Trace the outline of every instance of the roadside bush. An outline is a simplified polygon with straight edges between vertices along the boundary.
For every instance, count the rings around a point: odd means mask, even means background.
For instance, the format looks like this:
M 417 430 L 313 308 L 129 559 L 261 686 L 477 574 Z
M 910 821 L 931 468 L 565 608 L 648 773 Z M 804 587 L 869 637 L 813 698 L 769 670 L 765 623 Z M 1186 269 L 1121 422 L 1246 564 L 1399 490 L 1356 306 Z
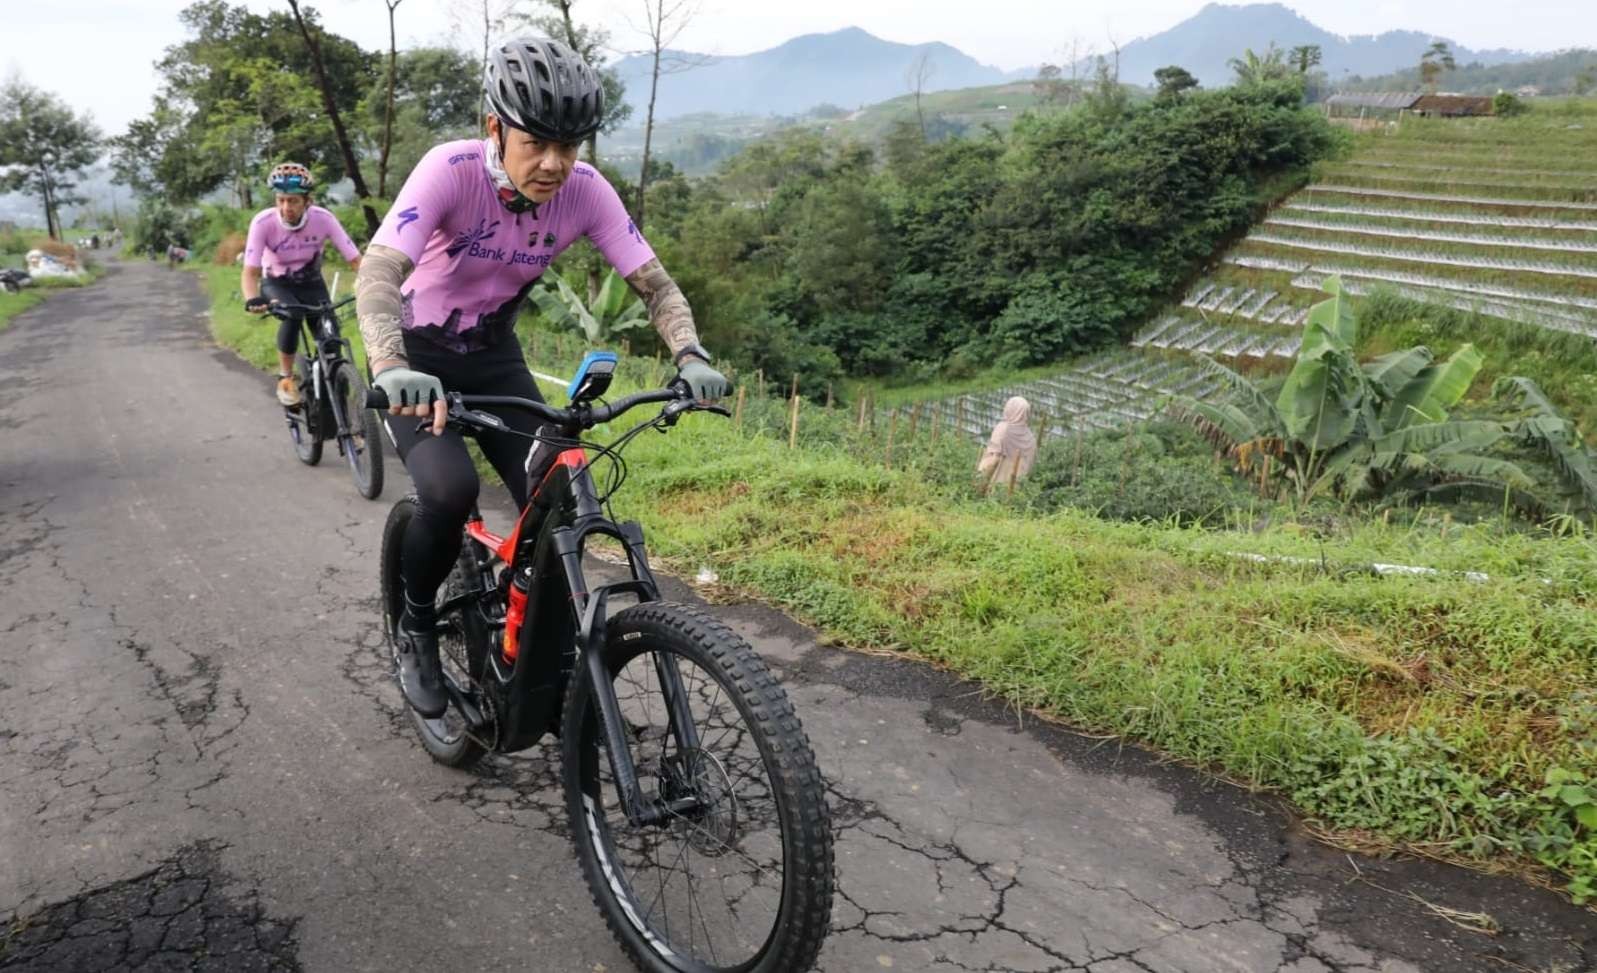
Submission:
M 1113 520 L 1222 524 L 1229 509 L 1268 506 L 1212 456 L 1212 451 L 1194 431 L 1168 421 L 1159 421 L 1137 430 L 1096 432 L 1074 439 L 1068 437 L 1044 442 L 1027 488 L 1035 507 L 1046 513 L 1074 507 Z
M 232 266 L 245 249 L 247 234 L 235 232 L 227 235 L 218 243 L 215 250 L 214 263 L 220 266 Z
M 192 213 L 175 207 L 163 197 L 152 196 L 142 199 L 129 236 L 133 252 L 152 255 L 164 253 L 167 246 L 174 244 L 192 250 L 198 221 Z

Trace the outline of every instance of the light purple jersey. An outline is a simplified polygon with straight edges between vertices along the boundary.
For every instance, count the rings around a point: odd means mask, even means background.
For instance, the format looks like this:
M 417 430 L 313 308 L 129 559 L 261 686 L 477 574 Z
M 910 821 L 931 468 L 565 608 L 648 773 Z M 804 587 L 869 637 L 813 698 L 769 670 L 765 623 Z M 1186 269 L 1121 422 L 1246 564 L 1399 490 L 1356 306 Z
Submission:
M 485 162 L 485 142 L 464 140 L 437 145 L 422 158 L 405 183 L 371 243 L 402 251 L 415 266 L 402 286 L 402 328 L 449 350 L 464 353 L 492 345 L 510 331 L 522 300 L 553 259 L 580 237 L 588 237 L 622 277 L 628 275 L 656 256 L 627 213 L 614 189 L 596 169 L 579 161 L 556 196 L 527 213 L 510 213 L 500 201 Z
M 310 206 L 299 229 L 291 230 L 284 227 L 275 209 L 263 210 L 252 219 L 244 252 L 245 267 L 261 268 L 266 277 L 303 280 L 320 274 L 320 263 L 325 243 L 332 242 L 346 260 L 354 260 L 361 253 L 333 213 L 319 206 Z

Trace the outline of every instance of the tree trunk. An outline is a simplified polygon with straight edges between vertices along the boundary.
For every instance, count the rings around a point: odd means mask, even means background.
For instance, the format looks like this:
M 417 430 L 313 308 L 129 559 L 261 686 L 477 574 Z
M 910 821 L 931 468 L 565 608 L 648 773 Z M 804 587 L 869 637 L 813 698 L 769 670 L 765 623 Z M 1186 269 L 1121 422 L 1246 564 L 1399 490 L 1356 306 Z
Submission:
M 648 168 L 651 152 L 653 117 L 655 109 L 660 68 L 661 48 L 657 42 L 654 48 L 650 95 L 646 116 L 645 137 L 640 175 L 635 207 L 635 220 L 640 233 L 643 229 L 645 216 L 645 196 L 648 179 Z
M 41 167 L 41 195 L 46 221 L 47 235 L 52 239 L 59 239 L 55 225 L 49 190 L 48 173 Z
M 327 112 L 357 196 L 363 201 L 363 210 L 369 234 L 376 235 L 380 222 L 368 200 L 371 195 L 362 177 L 355 154 L 336 107 L 317 44 L 308 29 L 298 7 L 299 0 L 287 0 L 312 59 L 312 64 Z
M 379 163 L 379 179 L 378 196 L 386 199 L 386 180 L 392 140 L 392 126 L 395 95 L 397 49 L 395 33 L 395 11 L 401 0 L 392 0 L 388 3 L 390 34 L 390 40 L 384 132 Z

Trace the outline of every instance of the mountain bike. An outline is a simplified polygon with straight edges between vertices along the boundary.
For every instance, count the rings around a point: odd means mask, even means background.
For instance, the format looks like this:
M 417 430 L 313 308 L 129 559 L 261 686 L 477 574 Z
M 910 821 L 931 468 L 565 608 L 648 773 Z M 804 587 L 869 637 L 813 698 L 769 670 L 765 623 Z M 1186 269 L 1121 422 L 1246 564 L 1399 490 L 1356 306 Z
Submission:
M 354 300 L 353 295 L 334 304 L 310 305 L 272 302 L 266 310 L 281 320 L 299 316 L 301 349 L 295 364 L 295 378 L 303 400 L 298 406 L 284 407 L 284 416 L 297 457 L 308 466 L 320 463 L 324 441 L 334 441 L 348 464 L 358 492 L 368 500 L 380 496 L 384 483 L 382 424 L 376 412 L 364 407 L 363 398 L 368 387 L 354 361 L 351 344 L 342 334 L 336 311 Z
M 670 430 L 686 412 L 727 410 L 694 402 L 684 383 L 629 395 L 609 405 L 598 404 L 616 360 L 588 356 L 571 386 L 569 409 L 513 397 L 448 394 L 448 426 L 464 433 L 511 430 L 483 407 L 524 408 L 548 424 L 530 439 L 527 467 L 533 494 L 506 537 L 490 532 L 475 508 L 467 523 L 460 557 L 438 595 L 440 650 L 450 707 L 436 720 L 409 713 L 424 749 L 440 764 L 466 769 L 488 754 L 524 751 L 552 732 L 560 739 L 565 804 L 576 854 L 595 903 L 624 952 L 644 971 L 795 973 L 812 967 L 829 925 L 833 894 L 833 848 L 828 807 L 810 744 L 784 690 L 747 641 L 700 608 L 662 601 L 637 522 L 616 523 L 607 503 L 626 477 L 621 452 L 643 430 Z M 418 500 L 410 496 L 396 503 L 385 525 L 381 550 L 381 600 L 391 649 L 404 600 L 399 551 Z M 594 586 L 584 570 L 584 552 L 596 537 L 621 547 L 627 579 Z M 606 446 L 581 440 L 582 434 L 639 406 L 662 403 L 665 407 Z M 609 464 L 604 491 L 595 484 L 594 462 Z M 386 396 L 374 388 L 366 402 L 386 409 Z M 634 603 L 611 614 L 618 597 Z

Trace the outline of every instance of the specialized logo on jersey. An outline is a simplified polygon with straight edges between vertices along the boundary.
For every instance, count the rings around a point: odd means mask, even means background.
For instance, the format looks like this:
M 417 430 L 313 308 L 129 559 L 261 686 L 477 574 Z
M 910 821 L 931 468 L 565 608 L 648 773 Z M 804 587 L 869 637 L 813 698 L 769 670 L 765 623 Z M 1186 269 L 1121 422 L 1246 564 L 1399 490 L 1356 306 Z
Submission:
M 448 165 L 453 166 L 459 164 L 460 162 L 479 159 L 480 155 L 476 152 L 466 152 L 451 156 L 448 160 Z
M 645 242 L 634 220 L 628 219 L 627 229 L 631 236 L 640 244 L 644 244 Z
M 470 256 L 488 256 L 492 259 L 502 259 L 502 256 L 495 256 L 491 248 L 479 247 L 480 242 L 494 236 L 500 224 L 500 220 L 495 220 L 489 225 L 484 217 L 474 229 L 468 229 L 457 234 L 452 243 L 444 250 L 447 256 L 454 257 L 464 250 L 470 249 Z
M 413 206 L 397 214 L 399 222 L 396 227 L 396 234 L 402 232 L 405 227 L 419 219 L 418 208 Z

